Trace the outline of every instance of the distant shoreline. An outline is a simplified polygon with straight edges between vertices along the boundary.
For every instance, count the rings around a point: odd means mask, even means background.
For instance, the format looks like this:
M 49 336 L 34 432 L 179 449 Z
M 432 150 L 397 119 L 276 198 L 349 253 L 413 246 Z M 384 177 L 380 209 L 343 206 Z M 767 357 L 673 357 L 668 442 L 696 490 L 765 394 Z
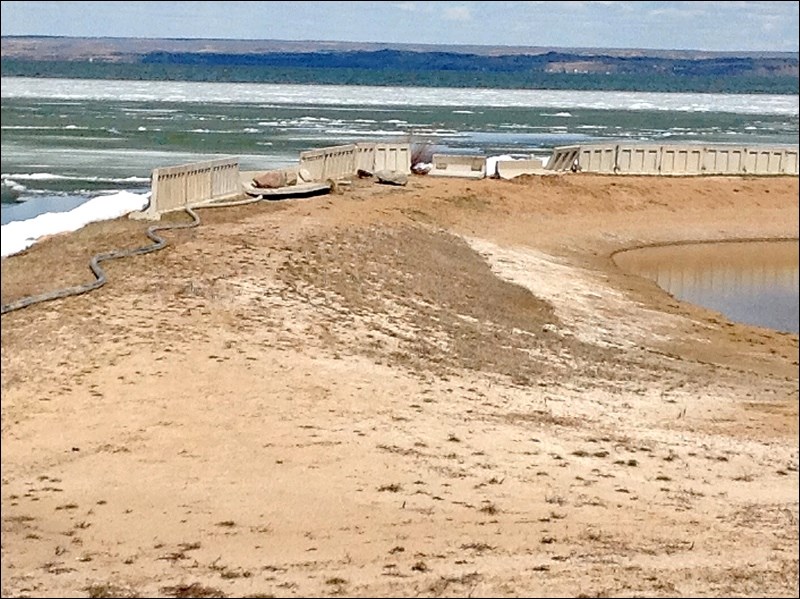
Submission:
M 521 81 L 502 73 L 462 73 L 432 71 L 422 75 L 413 71 L 399 71 L 383 72 L 366 69 L 341 69 L 257 67 L 238 67 L 233 73 L 226 67 L 210 67 L 202 65 L 140 65 L 78 62 L 22 61 L 15 59 L 3 59 L 0 76 L 10 77 L 150 81 L 169 81 L 314 85 L 335 85 L 393 87 L 516 89 L 551 91 L 617 91 L 626 92 L 797 95 L 800 90 L 797 77 L 739 79 L 735 83 L 718 79 L 708 78 L 642 82 L 640 77 L 624 76 L 545 74 L 535 80 Z
M 759 93 L 798 94 L 798 53 L 782 52 L 716 52 L 607 49 L 579 49 L 491 46 L 441 46 L 402 44 L 371 44 L 336 42 L 300 42 L 240 40 L 177 40 L 121 38 L 2 37 L 2 76 L 113 79 L 207 81 L 434 87 L 482 87 L 486 88 L 721 93 Z
M 690 49 L 617 48 L 503 45 L 395 43 L 385 42 L 357 42 L 322 40 L 286 40 L 274 39 L 168 38 L 115 37 L 111 36 L 90 37 L 29 35 L 10 35 L 1 37 L 4 57 L 12 51 L 18 56 L 26 55 L 31 56 L 46 49 L 72 48 L 86 56 L 98 55 L 101 49 L 112 49 L 117 52 L 168 51 L 201 51 L 222 52 L 235 51 L 255 53 L 288 52 L 372 51 L 387 49 L 420 52 L 448 52 L 486 56 L 507 55 L 536 55 L 550 52 L 569 53 L 582 56 L 651 57 L 681 59 L 700 59 L 730 57 L 771 58 L 798 58 L 798 52 L 776 51 L 713 51 Z M 30 47 L 33 41 L 38 47 Z

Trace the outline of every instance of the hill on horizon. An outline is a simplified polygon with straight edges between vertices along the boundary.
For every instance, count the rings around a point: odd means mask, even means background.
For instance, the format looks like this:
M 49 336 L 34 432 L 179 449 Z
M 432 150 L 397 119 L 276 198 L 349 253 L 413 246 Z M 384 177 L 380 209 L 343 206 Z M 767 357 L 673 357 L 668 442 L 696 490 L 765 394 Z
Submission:
M 548 89 L 580 89 L 633 91 L 747 93 L 798 93 L 798 52 L 712 52 L 689 50 L 670 50 L 538 47 L 534 46 L 484 46 L 264 40 L 109 38 L 26 36 L 4 36 L 0 41 L 3 76 L 108 78 L 113 79 L 178 80 L 367 85 L 395 85 Z
M 484 56 L 517 55 L 539 55 L 554 52 L 579 56 L 642 57 L 697 60 L 728 57 L 759 58 L 798 58 L 798 52 L 758 51 L 710 51 L 690 49 L 667 49 L 500 45 L 432 44 L 311 40 L 272 40 L 201 38 L 142 38 L 118 37 L 27 36 L 2 36 L 2 57 L 37 59 L 79 60 L 92 57 L 113 60 L 132 60 L 136 56 L 149 52 L 197 52 L 254 54 L 340 52 L 391 50 L 423 53 L 432 52 L 446 52 Z

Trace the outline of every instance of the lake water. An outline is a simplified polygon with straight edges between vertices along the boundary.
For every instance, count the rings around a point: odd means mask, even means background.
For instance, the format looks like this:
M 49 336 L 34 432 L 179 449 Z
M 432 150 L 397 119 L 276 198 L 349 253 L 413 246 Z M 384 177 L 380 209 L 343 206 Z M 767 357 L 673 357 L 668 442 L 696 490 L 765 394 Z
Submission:
M 727 142 L 745 144 L 797 144 L 798 134 L 798 96 L 786 95 L 687 94 L 616 92 L 297 85 L 234 83 L 8 78 L 1 80 L 2 110 L 2 223 L 27 219 L 43 212 L 65 211 L 98 196 L 116 197 L 115 192 L 147 193 L 151 169 L 226 156 L 239 156 L 242 170 L 266 170 L 296 164 L 302 150 L 360 141 L 428 143 L 436 151 L 491 155 L 514 154 L 549 155 L 553 146 L 596 141 Z
M 678 299 L 714 310 L 723 314 L 730 320 L 790 333 L 798 334 L 798 241 L 757 241 L 671 245 L 639 249 L 616 254 L 614 260 L 621 269 L 654 280 L 660 287 Z

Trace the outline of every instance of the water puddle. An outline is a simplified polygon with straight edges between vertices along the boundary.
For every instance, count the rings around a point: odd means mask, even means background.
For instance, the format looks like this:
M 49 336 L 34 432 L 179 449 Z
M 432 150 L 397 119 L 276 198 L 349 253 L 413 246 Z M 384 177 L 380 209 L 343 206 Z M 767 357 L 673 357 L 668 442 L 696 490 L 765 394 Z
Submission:
M 798 241 L 758 241 L 687 244 L 651 247 L 621 252 L 614 256 L 615 263 L 624 270 L 651 279 L 675 298 L 720 312 L 730 320 L 790 333 L 798 334 Z

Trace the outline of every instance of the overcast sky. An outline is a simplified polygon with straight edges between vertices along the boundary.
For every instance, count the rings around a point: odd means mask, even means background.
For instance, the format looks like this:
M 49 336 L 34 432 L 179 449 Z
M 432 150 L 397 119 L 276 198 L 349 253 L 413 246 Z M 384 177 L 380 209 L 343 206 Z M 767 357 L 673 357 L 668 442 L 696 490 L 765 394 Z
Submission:
M 455 1 L 344 2 L 148 1 L 83 2 L 67 1 L 2 1 L 1 35 L 50 35 L 59 36 L 308 40 L 410 43 L 676 49 L 723 51 L 798 51 L 798 1 L 726 2 L 685 1 L 674 2 L 599 1 L 489 2 Z

